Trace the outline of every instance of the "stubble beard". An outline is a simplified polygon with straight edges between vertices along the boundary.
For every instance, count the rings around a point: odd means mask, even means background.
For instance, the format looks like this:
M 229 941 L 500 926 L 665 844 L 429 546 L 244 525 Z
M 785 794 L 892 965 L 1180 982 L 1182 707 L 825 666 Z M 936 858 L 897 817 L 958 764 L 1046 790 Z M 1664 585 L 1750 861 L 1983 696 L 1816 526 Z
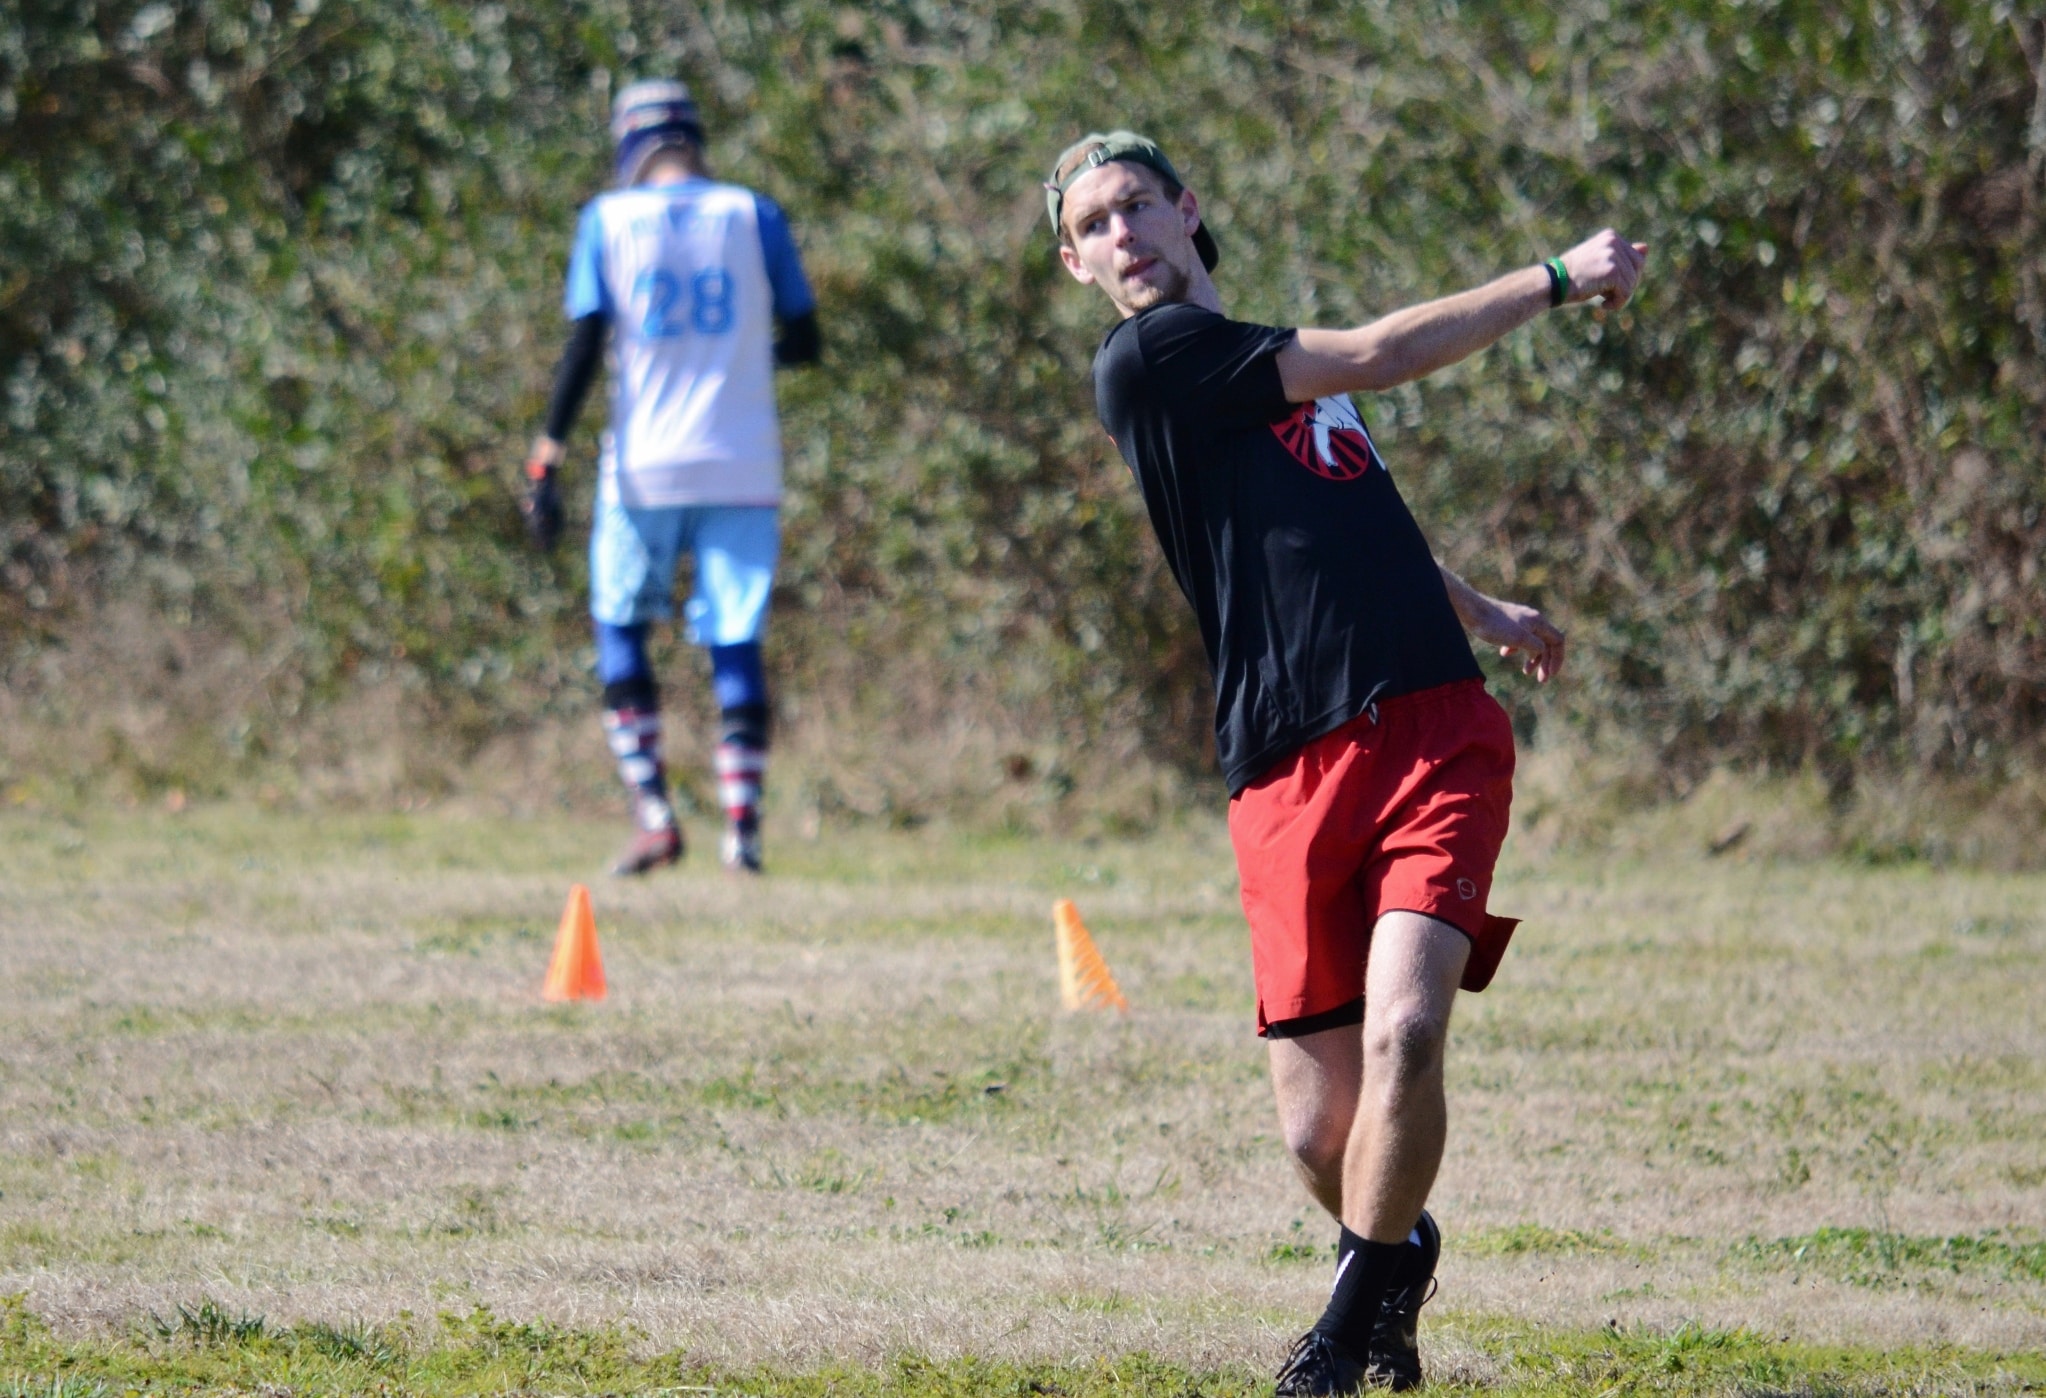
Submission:
M 1172 304 L 1187 300 L 1192 278 L 1183 270 L 1160 259 L 1154 266 L 1165 270 L 1169 274 L 1164 278 L 1142 283 L 1122 283 L 1123 295 L 1114 299 L 1132 315 L 1163 304 Z

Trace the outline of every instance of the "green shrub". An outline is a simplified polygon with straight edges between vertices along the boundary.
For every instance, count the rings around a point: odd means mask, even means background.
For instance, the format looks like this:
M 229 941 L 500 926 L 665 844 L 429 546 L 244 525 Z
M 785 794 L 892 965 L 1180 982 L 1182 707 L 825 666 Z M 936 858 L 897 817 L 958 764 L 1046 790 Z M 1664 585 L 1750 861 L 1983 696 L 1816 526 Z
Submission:
M 667 5 L 623 0 L 508 7 L 411 0 L 24 0 L 0 21 L 0 631 L 13 640 L 10 685 L 114 598 L 241 635 L 266 668 L 238 723 L 256 752 L 303 708 L 393 675 L 412 686 L 420 719 L 466 742 L 587 701 L 577 559 L 536 560 L 521 545 L 513 466 L 536 422 L 561 330 L 557 290 L 575 207 L 606 179 L 608 93 L 627 76 L 680 71 L 700 89 L 719 171 L 769 190 L 789 207 L 823 302 L 827 364 L 782 380 L 792 483 L 776 662 L 793 689 L 868 690 L 865 711 L 986 714 L 1074 746 L 1132 744 L 1201 767 L 1208 705 L 1200 647 L 1088 398 L 1087 365 L 1107 308 L 1057 270 L 1037 188 L 1049 157 L 1080 129 L 1125 122 L 1158 134 L 1202 196 L 1225 252 L 1222 286 L 1236 314 L 1282 322 L 1351 322 L 1531 261 L 1610 221 L 1654 245 L 1644 295 L 1621 313 L 1556 315 L 1465 367 L 1364 405 L 1401 484 L 1445 555 L 1482 584 L 1553 607 L 1573 629 L 1577 678 L 1526 712 L 1646 743 L 1676 773 L 1718 760 L 1820 765 L 1842 783 L 1866 760 L 1989 775 L 2038 759 L 2046 720 L 2046 372 L 2046 27 L 2010 4 L 1569 3 L 1148 6 L 1125 0 Z M 586 500 L 591 453 L 584 427 L 572 475 Z

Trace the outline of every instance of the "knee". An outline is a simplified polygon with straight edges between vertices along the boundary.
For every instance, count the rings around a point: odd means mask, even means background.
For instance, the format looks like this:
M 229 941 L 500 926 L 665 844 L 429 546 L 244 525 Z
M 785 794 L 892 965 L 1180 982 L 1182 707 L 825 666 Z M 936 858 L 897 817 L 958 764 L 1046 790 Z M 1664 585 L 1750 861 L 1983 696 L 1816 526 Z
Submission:
M 1440 1072 L 1448 1029 L 1448 1013 L 1417 1001 L 1403 1001 L 1372 1011 L 1366 1017 L 1364 1044 L 1367 1076 L 1402 1083 L 1420 1081 Z
M 597 620 L 593 624 L 596 653 L 596 669 L 599 683 L 607 687 L 652 682 L 653 671 L 649 661 L 646 645 L 648 628 L 645 622 L 619 626 Z
M 1281 1129 L 1287 1150 L 1310 1177 L 1340 1179 L 1345 1152 L 1352 1122 L 1349 1114 L 1320 1110 L 1291 1112 L 1282 1116 Z
M 768 698 L 760 644 L 756 641 L 709 647 L 714 697 L 722 710 L 765 704 Z

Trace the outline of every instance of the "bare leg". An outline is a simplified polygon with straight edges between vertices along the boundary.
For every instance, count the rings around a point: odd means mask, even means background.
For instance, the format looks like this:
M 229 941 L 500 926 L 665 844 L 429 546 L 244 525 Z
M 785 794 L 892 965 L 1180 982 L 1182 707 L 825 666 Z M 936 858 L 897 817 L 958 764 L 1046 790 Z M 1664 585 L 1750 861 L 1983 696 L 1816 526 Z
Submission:
M 1443 1061 L 1450 1012 L 1470 945 L 1464 934 L 1447 924 L 1417 913 L 1395 912 L 1384 915 L 1374 929 L 1366 975 L 1364 1028 L 1344 1027 L 1296 1039 L 1273 1040 L 1268 1049 L 1283 1136 L 1312 1195 L 1353 1231 L 1377 1242 L 1394 1243 L 1405 1239 L 1420 1214 L 1439 1167 L 1446 1131 Z
M 1342 1219 L 1344 1161 L 1363 1081 L 1363 1040 L 1360 1027 L 1352 1024 L 1297 1038 L 1269 1040 L 1268 1056 L 1284 1141 L 1310 1193 L 1333 1218 Z
M 1403 1241 L 1418 1219 L 1439 1169 L 1446 1133 L 1444 1054 L 1451 1011 L 1471 942 L 1451 925 L 1413 912 L 1394 912 L 1383 915 L 1375 926 L 1367 969 L 1363 1091 L 1344 1158 L 1344 1221 L 1354 1232 L 1378 1242 Z

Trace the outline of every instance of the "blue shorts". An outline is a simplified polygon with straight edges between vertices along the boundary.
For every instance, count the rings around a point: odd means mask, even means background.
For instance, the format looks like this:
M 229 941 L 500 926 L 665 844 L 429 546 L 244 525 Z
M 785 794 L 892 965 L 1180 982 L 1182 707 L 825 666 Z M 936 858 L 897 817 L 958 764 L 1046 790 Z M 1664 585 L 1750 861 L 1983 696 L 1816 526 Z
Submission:
M 695 591 L 683 610 L 688 640 L 703 646 L 736 645 L 759 640 L 764 629 L 779 548 L 778 508 L 771 506 L 696 506 L 629 508 L 599 493 L 591 542 L 591 615 L 597 622 L 622 627 L 672 617 L 674 580 L 681 554 L 686 550 L 696 557 Z

